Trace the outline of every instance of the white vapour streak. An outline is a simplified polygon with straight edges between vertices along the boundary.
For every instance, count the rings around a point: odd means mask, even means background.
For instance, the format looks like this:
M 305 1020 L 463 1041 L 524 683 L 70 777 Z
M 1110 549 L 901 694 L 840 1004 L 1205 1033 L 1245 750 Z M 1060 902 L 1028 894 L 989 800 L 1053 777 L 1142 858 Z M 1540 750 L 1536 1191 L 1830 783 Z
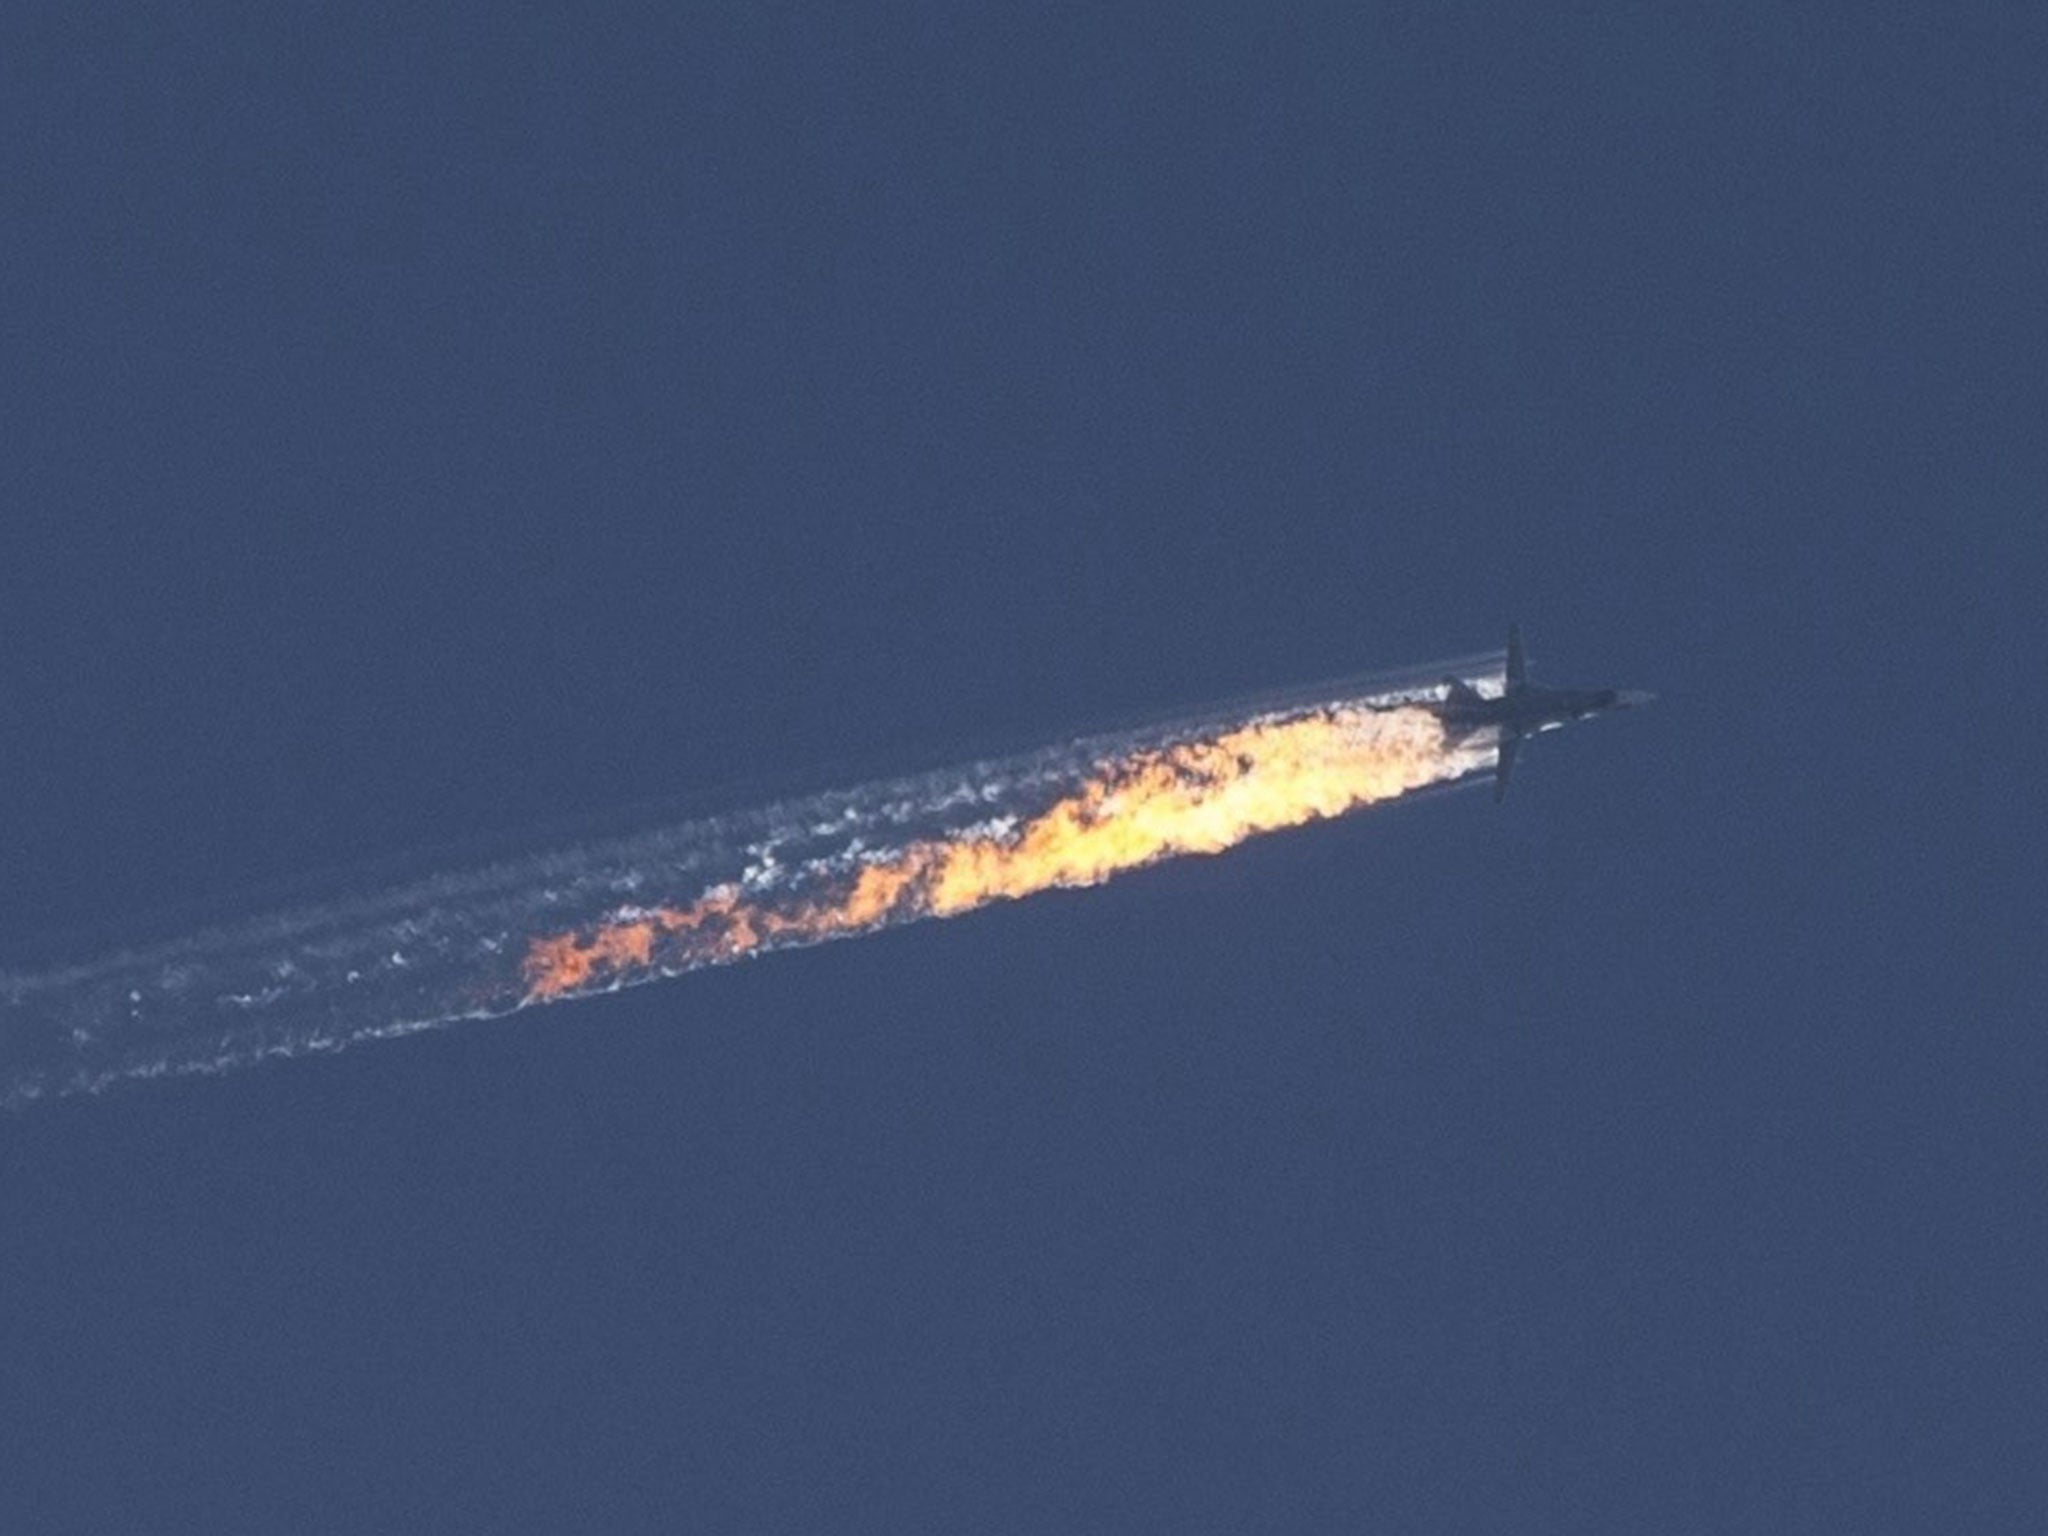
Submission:
M 535 937 L 612 924 L 728 891 L 763 914 L 782 901 L 792 909 L 902 849 L 968 839 L 998 844 L 1105 770 L 1143 755 L 1265 722 L 1284 721 L 1339 707 L 1381 710 L 1438 693 L 1447 674 L 1496 688 L 1500 659 L 1493 655 L 1264 699 L 1013 756 L 594 839 L 548 842 L 384 885 L 342 878 L 329 896 L 30 973 L 0 974 L 0 1097 L 8 1106 L 128 1080 L 206 1073 L 507 1013 L 557 994 L 537 990 L 523 962 Z M 587 992 L 928 914 L 906 909 L 872 921 L 806 931 L 794 922 L 748 948 L 701 948 L 575 988 Z M 1494 750 L 1485 741 L 1444 748 L 1429 770 L 1435 782 L 1449 782 L 1491 766 Z

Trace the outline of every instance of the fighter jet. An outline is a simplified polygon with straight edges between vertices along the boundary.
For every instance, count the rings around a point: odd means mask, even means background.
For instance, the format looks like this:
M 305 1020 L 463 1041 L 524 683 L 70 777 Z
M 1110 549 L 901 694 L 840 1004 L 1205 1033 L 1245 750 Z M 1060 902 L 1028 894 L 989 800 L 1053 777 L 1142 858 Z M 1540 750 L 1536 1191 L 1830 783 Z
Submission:
M 1529 684 L 1519 627 L 1510 625 L 1504 693 L 1490 699 L 1458 677 L 1446 678 L 1446 698 L 1420 704 L 1436 716 L 1454 744 L 1487 730 L 1498 734 L 1498 759 L 1495 777 L 1495 802 L 1504 799 L 1520 742 L 1525 738 L 1591 716 L 1648 702 L 1654 696 L 1642 691 L 1609 689 L 1587 690 L 1545 688 Z

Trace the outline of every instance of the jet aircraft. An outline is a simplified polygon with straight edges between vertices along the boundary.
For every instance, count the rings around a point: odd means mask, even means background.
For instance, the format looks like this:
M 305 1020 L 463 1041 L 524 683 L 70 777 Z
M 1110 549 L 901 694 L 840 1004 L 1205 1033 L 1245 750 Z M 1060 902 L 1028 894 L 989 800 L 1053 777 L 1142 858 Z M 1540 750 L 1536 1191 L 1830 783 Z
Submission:
M 1643 691 L 1607 689 L 1555 689 L 1529 684 L 1519 627 L 1510 625 L 1504 691 L 1497 697 L 1487 697 L 1458 677 L 1446 678 L 1447 695 L 1440 701 L 1425 701 L 1418 705 L 1436 715 L 1452 742 L 1459 743 L 1485 730 L 1497 733 L 1498 749 L 1494 799 L 1504 799 L 1520 742 L 1530 736 L 1599 714 L 1648 702 L 1654 696 Z

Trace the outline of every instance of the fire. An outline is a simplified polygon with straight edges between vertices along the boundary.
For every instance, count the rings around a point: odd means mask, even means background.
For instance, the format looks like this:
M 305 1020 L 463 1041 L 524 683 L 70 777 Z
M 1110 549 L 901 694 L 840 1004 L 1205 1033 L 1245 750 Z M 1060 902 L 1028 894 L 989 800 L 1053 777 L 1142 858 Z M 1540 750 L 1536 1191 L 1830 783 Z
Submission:
M 534 938 L 523 961 L 529 1002 L 623 984 L 641 974 L 746 955 L 769 945 L 809 942 L 866 931 L 917 916 L 950 916 L 1052 888 L 1093 886 L 1119 873 L 1181 854 L 1221 852 L 1255 835 L 1338 815 L 1456 775 L 1470 767 L 1448 748 L 1440 723 L 1427 710 L 1341 705 L 1294 717 L 1262 720 L 1207 736 L 1138 750 L 1102 766 L 1073 793 L 1018 826 L 918 841 L 866 860 L 834 894 L 806 898 L 750 896 L 735 884 L 716 885 L 688 905 L 623 910 L 591 928 Z

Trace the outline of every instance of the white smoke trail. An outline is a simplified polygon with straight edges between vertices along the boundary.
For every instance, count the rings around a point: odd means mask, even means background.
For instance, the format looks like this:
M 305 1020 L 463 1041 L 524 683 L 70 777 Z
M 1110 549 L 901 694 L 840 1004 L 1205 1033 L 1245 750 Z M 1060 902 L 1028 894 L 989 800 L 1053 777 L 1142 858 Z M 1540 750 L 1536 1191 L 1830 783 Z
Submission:
M 1497 687 L 1497 656 L 1265 700 L 1024 754 L 580 842 L 546 845 L 382 887 L 342 886 L 342 894 L 30 974 L 0 975 L 0 1092 L 9 1106 L 129 1080 L 204 1073 L 409 1033 L 932 916 L 948 916 L 1054 887 L 1084 886 L 1176 854 L 1220 851 L 1261 832 L 1350 811 L 1489 768 L 1495 751 L 1485 738 L 1451 745 L 1426 707 L 1447 674 Z

